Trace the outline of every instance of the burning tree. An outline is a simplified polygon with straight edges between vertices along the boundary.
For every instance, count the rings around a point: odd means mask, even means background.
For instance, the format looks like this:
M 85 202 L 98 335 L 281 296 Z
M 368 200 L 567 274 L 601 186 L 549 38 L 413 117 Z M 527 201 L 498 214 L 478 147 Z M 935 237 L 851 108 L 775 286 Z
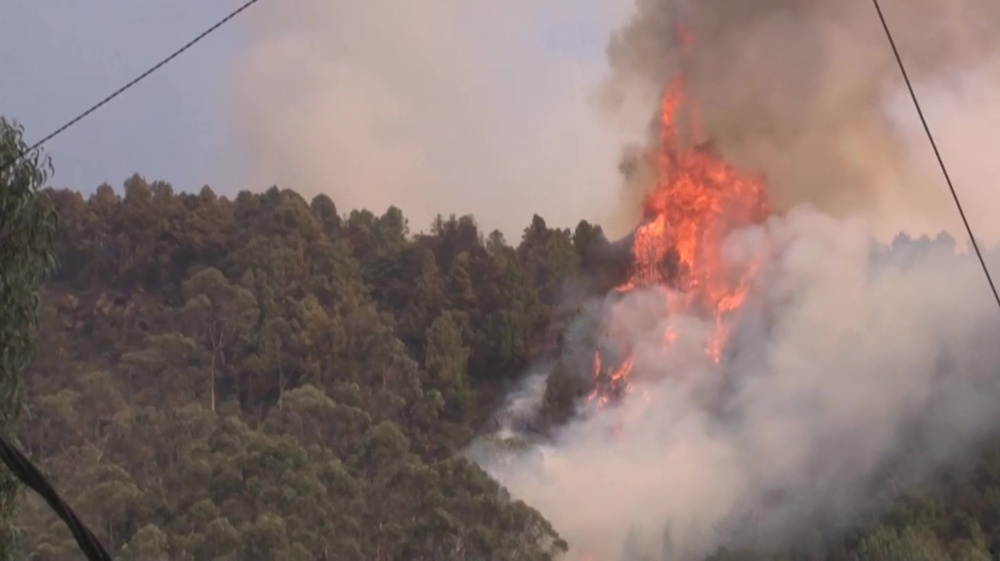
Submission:
M 751 266 L 734 274 L 724 260 L 723 247 L 726 236 L 734 230 L 762 222 L 770 212 L 763 180 L 743 175 L 711 150 L 708 143 L 699 142 L 696 120 L 690 119 L 692 144 L 682 142 L 678 119 L 679 111 L 689 103 L 682 79 L 677 79 L 665 90 L 661 104 L 659 145 L 651 157 L 656 180 L 643 200 L 643 221 L 633 233 L 630 268 L 626 280 L 613 290 L 621 295 L 642 289 L 662 289 L 669 313 L 687 313 L 711 317 L 716 328 L 705 347 L 715 361 L 719 361 L 729 330 L 731 317 L 743 304 L 756 268 Z M 628 388 L 634 361 L 626 341 L 615 341 L 615 312 L 611 311 L 606 334 L 624 357 L 616 361 L 608 361 L 600 349 L 595 351 L 594 366 L 597 384 L 590 398 L 605 402 Z M 663 335 L 664 344 L 670 344 L 675 334 L 666 329 Z
M 706 353 L 716 362 L 720 361 L 737 311 L 742 307 L 757 269 L 752 263 L 737 270 L 725 261 L 724 242 L 732 231 L 763 222 L 770 210 L 763 178 L 744 175 L 714 151 L 702 132 L 695 107 L 686 90 L 682 75 L 664 87 L 659 110 L 656 144 L 641 155 L 653 177 L 642 202 L 642 220 L 627 241 L 628 261 L 610 295 L 610 309 L 603 309 L 585 345 L 592 349 L 588 363 L 592 364 L 593 379 L 588 399 L 600 405 L 616 399 L 631 387 L 636 358 L 627 330 L 636 328 L 623 317 L 627 313 L 617 304 L 636 291 L 657 293 L 665 313 L 694 315 L 710 321 L 714 327 L 705 344 Z M 659 329 L 664 346 L 673 343 L 677 334 L 660 323 L 648 329 Z M 579 357 L 562 356 L 560 369 L 579 371 Z M 678 38 L 682 52 L 691 47 L 692 37 L 679 26 Z M 550 394 L 565 390 L 565 377 L 553 376 L 550 382 L 564 386 L 562 390 L 551 388 Z M 617 270 L 612 256 L 607 264 Z

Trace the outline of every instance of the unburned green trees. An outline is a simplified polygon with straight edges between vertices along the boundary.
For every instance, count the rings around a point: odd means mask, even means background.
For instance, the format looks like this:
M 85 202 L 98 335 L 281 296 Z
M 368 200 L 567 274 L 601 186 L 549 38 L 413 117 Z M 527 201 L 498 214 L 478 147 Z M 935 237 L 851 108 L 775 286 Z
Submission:
M 52 243 L 56 226 L 55 214 L 47 198 L 39 192 L 51 169 L 50 161 L 38 151 L 22 156 L 28 147 L 23 140 L 23 129 L 17 124 L 0 117 L 0 432 L 11 436 L 21 406 L 20 387 L 20 374 L 27 364 L 32 353 L 31 332 L 37 319 L 40 281 L 52 264 Z M 16 495 L 16 484 L 4 469 L 0 478 L 0 559 L 11 559 L 14 540 L 12 520 Z

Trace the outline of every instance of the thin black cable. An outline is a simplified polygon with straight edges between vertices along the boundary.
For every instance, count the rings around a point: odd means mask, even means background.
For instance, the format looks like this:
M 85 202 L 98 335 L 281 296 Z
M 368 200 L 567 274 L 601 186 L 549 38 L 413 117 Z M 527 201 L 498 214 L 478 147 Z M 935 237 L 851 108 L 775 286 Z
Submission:
M 89 561 L 112 561 L 111 556 L 92 532 L 62 499 L 51 484 L 30 460 L 11 443 L 0 435 L 0 459 L 21 482 L 42 497 L 64 522 L 70 530 L 79 547 Z M 75 125 L 172 61 L 256 3 L 260 0 L 249 0 L 175 51 L 92 106 L 24 150 L 0 166 L 0 173 L 5 172 L 20 161 L 26 156 Z
M 111 561 L 111 557 L 91 530 L 83 523 L 69 506 L 63 501 L 50 483 L 28 458 L 13 445 L 0 435 L 0 458 L 20 481 L 40 495 L 65 523 L 70 530 L 78 545 L 89 561 Z
M 4 172 L 23 158 L 90 115 L 134 86 L 182 54 L 260 0 L 249 0 L 241 6 L 159 62 L 142 73 L 88 109 L 49 134 L 20 153 L 16 157 L 0 166 L 0 173 Z
M 945 164 L 926 120 L 911 82 L 878 0 L 872 0 L 890 45 L 919 117 L 945 179 L 970 240 L 988 282 L 996 303 L 1000 308 L 1000 296 L 972 230 Z

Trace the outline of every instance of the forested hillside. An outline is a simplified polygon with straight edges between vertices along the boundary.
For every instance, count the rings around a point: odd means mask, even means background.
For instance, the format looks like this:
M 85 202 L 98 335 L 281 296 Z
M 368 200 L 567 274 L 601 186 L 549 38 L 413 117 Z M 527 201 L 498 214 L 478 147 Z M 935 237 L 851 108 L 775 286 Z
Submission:
M 567 546 L 545 520 L 527 505 L 513 501 L 479 468 L 455 454 L 490 422 L 504 390 L 551 341 L 547 330 L 561 288 L 578 270 L 589 247 L 604 242 L 600 230 L 582 222 L 575 232 L 547 228 L 537 217 L 514 248 L 495 233 L 485 237 L 471 217 L 437 219 L 427 234 L 411 235 L 401 210 L 340 212 L 324 195 L 308 202 L 293 192 L 272 189 L 262 194 L 242 193 L 230 202 L 206 188 L 199 194 L 177 194 L 165 183 L 148 183 L 138 176 L 128 180 L 120 197 L 107 185 L 86 199 L 75 191 L 48 191 L 60 218 L 56 271 L 46 288 L 36 356 L 25 376 L 26 399 L 20 441 L 110 549 L 125 559 L 546 559 Z M 78 554 L 69 534 L 41 502 L 31 498 L 20 510 L 24 547 L 33 559 L 69 559 Z
M 492 415 L 506 392 L 535 358 L 552 355 L 573 296 L 595 276 L 594 255 L 607 243 L 600 229 L 582 221 L 574 231 L 551 229 L 537 216 L 514 244 L 480 231 L 472 217 L 437 219 L 427 233 L 412 234 L 401 210 L 342 212 L 324 195 L 308 201 L 291 191 L 276 189 L 226 200 L 207 189 L 186 195 L 136 176 L 126 181 L 121 195 L 104 185 L 88 198 L 70 190 L 46 191 L 60 218 L 56 247 L 58 267 L 45 287 L 36 356 L 24 375 L 25 397 L 19 441 L 119 559 L 550 560 L 569 547 L 538 511 L 511 499 L 485 472 L 456 454 L 477 434 L 493 428 Z M 989 451 L 970 469 L 958 470 L 847 535 L 808 537 L 794 556 L 723 550 L 713 559 L 894 560 L 986 560 L 1000 543 L 1000 454 Z M 67 529 L 38 498 L 26 494 L 18 513 L 24 557 L 36 560 L 77 559 L 79 554 Z M 548 387 L 544 420 L 559 423 L 584 391 L 573 376 L 555 376 Z

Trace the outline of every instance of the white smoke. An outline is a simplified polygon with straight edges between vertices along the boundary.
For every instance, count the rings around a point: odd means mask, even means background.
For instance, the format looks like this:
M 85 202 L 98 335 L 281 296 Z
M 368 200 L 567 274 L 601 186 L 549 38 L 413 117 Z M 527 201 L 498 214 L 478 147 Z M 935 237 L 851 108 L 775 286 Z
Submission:
M 559 0 L 540 3 L 529 0 L 470 2 L 463 0 L 425 0 L 420 2 L 336 0 L 298 0 L 263 4 L 243 17 L 246 45 L 231 74 L 229 106 L 239 158 L 247 163 L 246 185 L 277 184 L 308 196 L 327 194 L 342 211 L 364 207 L 379 214 L 391 204 L 402 208 L 415 231 L 428 227 L 436 214 L 473 213 L 484 230 L 498 228 L 515 239 L 537 212 L 551 224 L 571 227 L 582 218 L 600 219 L 615 197 L 617 147 L 635 132 L 626 118 L 611 124 L 593 110 L 593 91 L 606 69 L 600 56 L 587 54 L 625 14 L 626 2 Z
M 733 259 L 762 244 L 774 249 L 732 344 L 734 353 L 720 369 L 705 359 L 702 341 L 708 326 L 697 318 L 664 316 L 654 295 L 637 293 L 621 304 L 635 320 L 639 386 L 619 407 L 573 420 L 553 440 L 532 445 L 528 428 L 545 390 L 539 375 L 511 400 L 500 437 L 523 432 L 521 442 L 480 442 L 470 453 L 552 521 L 574 549 L 607 561 L 623 557 L 625 546 L 656 550 L 668 526 L 675 554 L 696 556 L 735 534 L 715 530 L 746 511 L 754 513 L 757 539 L 781 542 L 816 514 L 848 522 L 888 461 L 915 473 L 934 468 L 986 431 L 997 418 L 996 337 L 1000 320 L 972 258 L 957 259 L 945 248 L 874 257 L 863 225 L 801 209 L 733 238 Z M 232 112 L 254 179 L 332 196 L 341 208 L 401 205 L 418 229 L 439 212 L 474 212 L 484 225 L 517 233 L 535 211 L 565 226 L 585 215 L 600 218 L 612 194 L 618 145 L 633 132 L 627 110 L 622 132 L 608 129 L 590 110 L 593 68 L 570 57 L 543 54 L 536 22 L 549 18 L 611 21 L 621 17 L 626 1 L 473 3 L 448 0 L 414 3 L 303 0 L 261 7 L 247 29 L 249 44 L 232 77 Z M 698 41 L 689 79 L 724 150 L 751 169 L 769 171 L 787 207 L 804 200 L 842 214 L 874 212 L 890 232 L 905 226 L 931 232 L 957 223 L 907 98 L 893 98 L 891 119 L 880 121 L 885 93 L 900 81 L 869 6 L 813 0 L 699 2 L 690 22 Z M 974 226 L 985 230 L 997 183 L 990 151 L 1000 127 L 982 126 L 1000 115 L 987 93 L 999 82 L 992 0 L 965 0 L 953 3 L 886 3 L 907 55 L 924 64 L 918 87 Z M 612 83 L 623 91 L 660 90 L 673 23 L 665 14 L 673 0 L 637 0 L 636 17 L 611 48 Z M 681 338 L 667 349 L 641 327 L 658 321 L 675 322 Z M 961 72 L 944 72 L 950 62 L 961 59 Z M 799 6 L 796 19 L 787 16 L 789 4 Z M 916 454 L 910 433 L 922 435 Z
M 706 358 L 703 341 L 711 325 L 693 317 L 669 317 L 655 306 L 660 297 L 636 292 L 618 307 L 633 315 L 631 325 L 647 325 L 651 316 L 672 324 L 680 338 L 669 347 L 647 330 L 631 334 L 636 349 L 636 388 L 616 407 L 579 416 L 532 452 L 481 454 L 475 457 L 515 495 L 540 510 L 571 545 L 573 554 L 605 560 L 625 559 L 628 548 L 666 559 L 697 559 L 730 540 L 780 546 L 819 524 L 825 531 L 852 521 L 870 501 L 886 471 L 909 477 L 924 476 L 989 432 L 1000 419 L 1000 317 L 975 258 L 957 255 L 951 242 L 898 245 L 891 251 L 880 251 L 858 221 L 835 219 L 811 208 L 799 208 L 760 227 L 732 235 L 727 249 L 734 266 L 763 248 L 768 256 L 721 366 Z M 670 552 L 660 553 L 668 540 Z

